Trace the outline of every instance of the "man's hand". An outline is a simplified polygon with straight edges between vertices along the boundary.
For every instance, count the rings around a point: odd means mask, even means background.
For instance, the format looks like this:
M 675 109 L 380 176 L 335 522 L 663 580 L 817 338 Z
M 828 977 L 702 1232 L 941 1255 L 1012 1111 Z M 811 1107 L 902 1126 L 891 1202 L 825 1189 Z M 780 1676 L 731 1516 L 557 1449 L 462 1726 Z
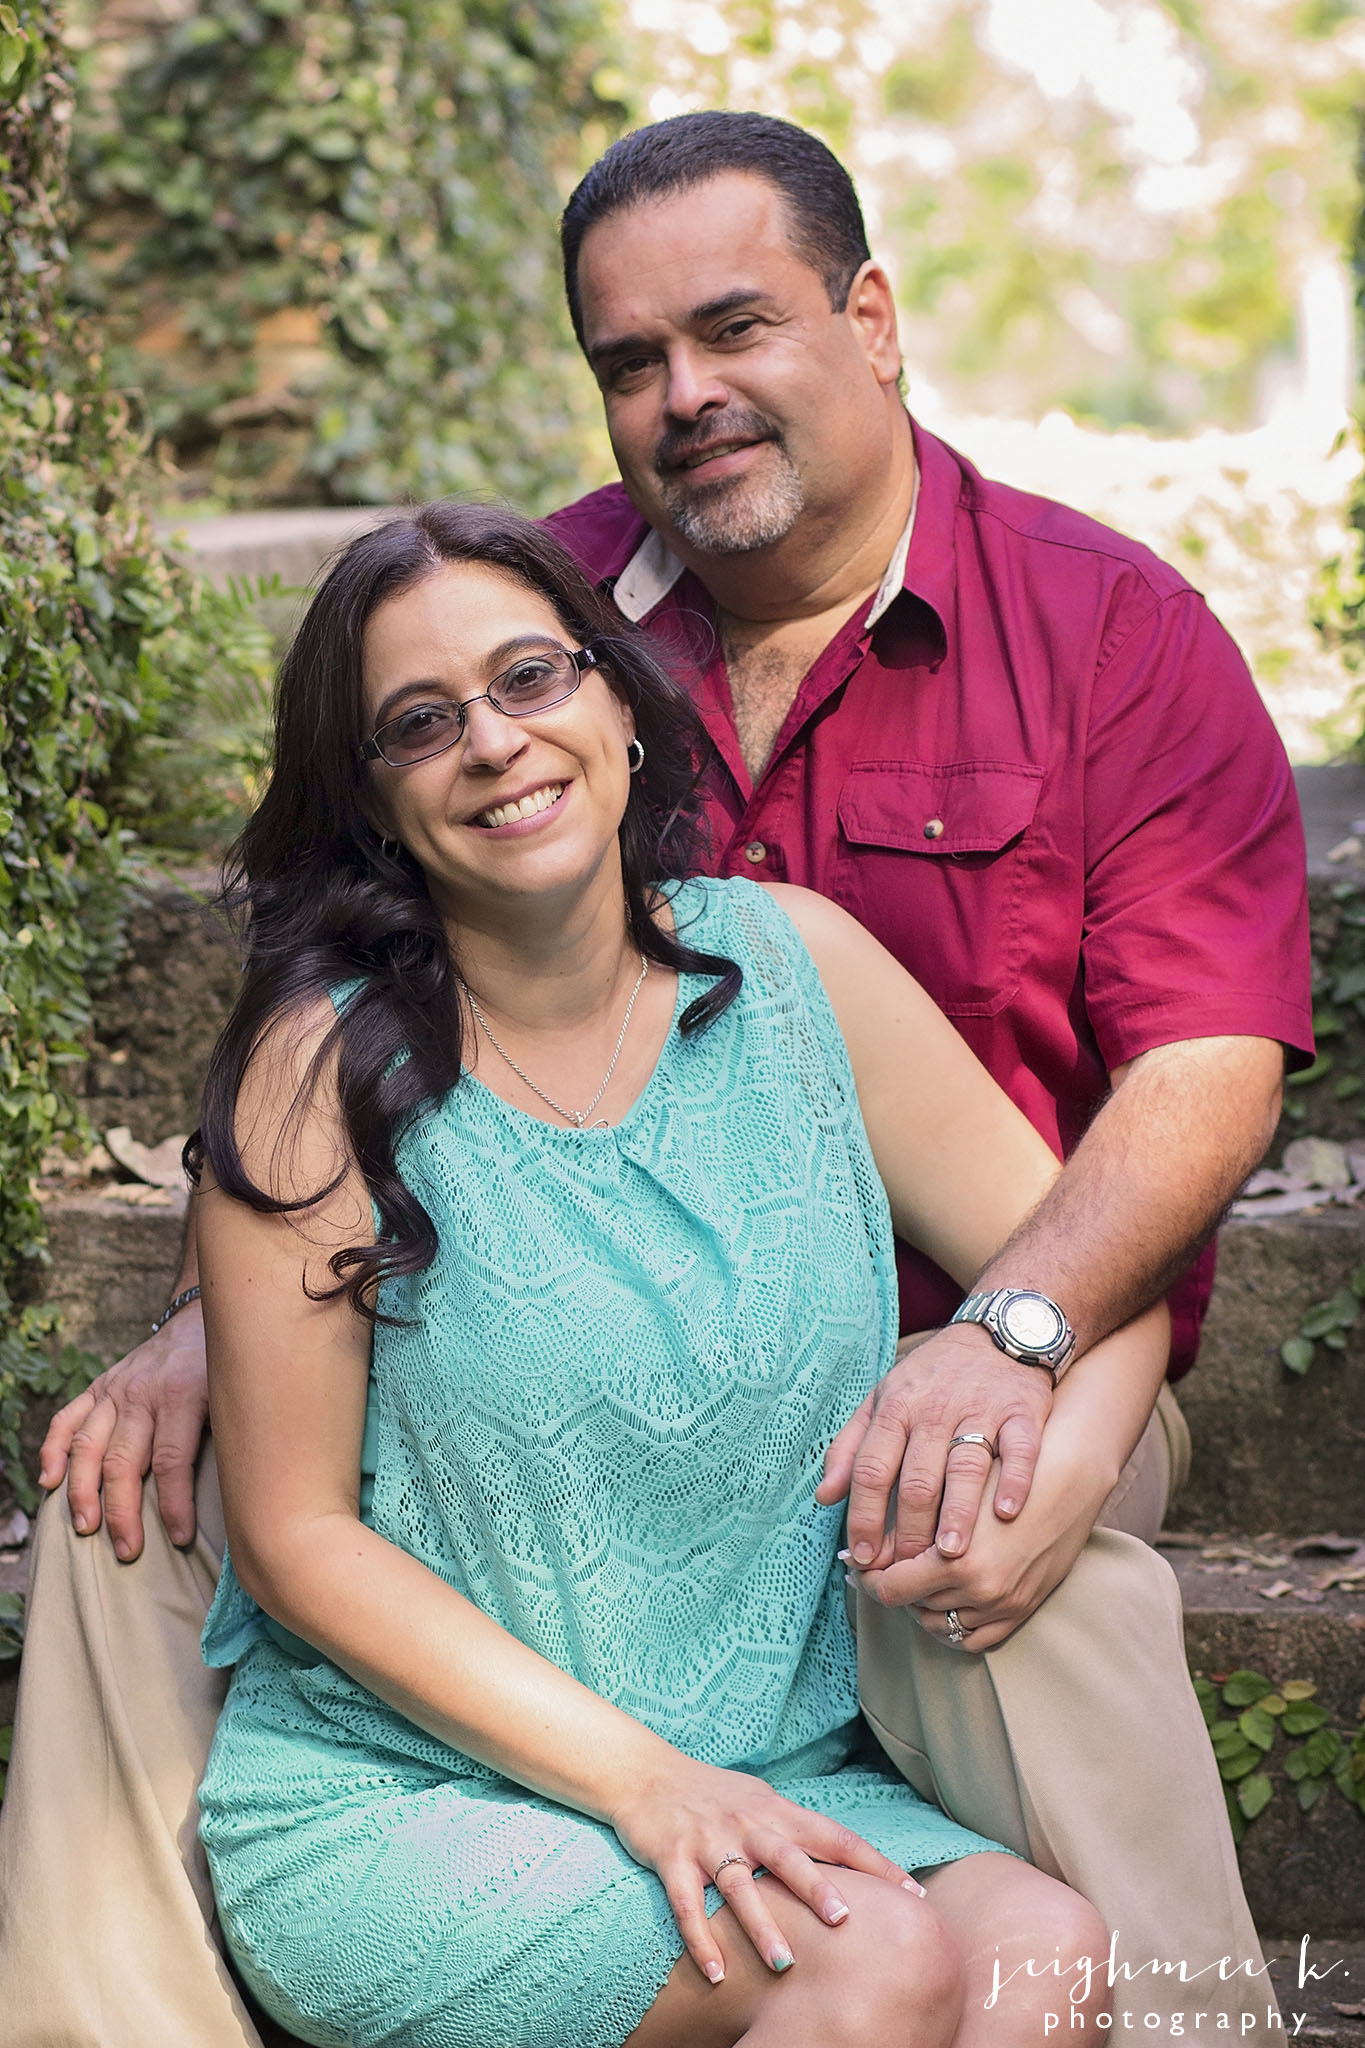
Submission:
M 848 1540 L 854 1564 L 861 1570 L 879 1570 L 936 1546 L 939 1557 L 958 1557 L 972 1544 L 982 1500 L 994 1468 L 988 1446 L 949 1444 L 957 1434 L 980 1434 L 999 1447 L 999 1474 L 992 1490 L 995 1516 L 1007 1521 L 1019 1513 L 1028 1497 L 1053 1394 L 1050 1376 L 1039 1368 L 1009 1359 L 978 1326 L 957 1325 L 902 1340 L 894 1366 L 831 1443 L 816 1499 L 827 1504 L 849 1495 Z
M 179 1311 L 162 1329 L 101 1375 L 53 1418 L 40 1453 L 40 1484 L 52 1491 L 66 1479 L 73 1523 L 80 1534 L 93 1534 L 100 1526 L 101 1510 L 117 1555 L 128 1562 L 143 1550 L 142 1483 L 148 1469 L 155 1473 L 160 1514 L 173 1543 L 187 1546 L 195 1537 L 194 1467 L 208 1415 L 204 1328 L 198 1301 Z

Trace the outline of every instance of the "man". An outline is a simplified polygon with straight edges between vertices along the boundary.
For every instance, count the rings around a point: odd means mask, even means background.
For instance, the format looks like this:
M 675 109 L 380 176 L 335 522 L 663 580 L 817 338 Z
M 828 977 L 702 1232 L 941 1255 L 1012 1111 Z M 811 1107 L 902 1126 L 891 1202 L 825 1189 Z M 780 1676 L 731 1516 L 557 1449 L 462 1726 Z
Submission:
M 825 1497 L 848 1492 L 866 1711 L 889 1750 L 922 1790 L 1088 1892 L 1133 1954 L 1205 1971 L 1194 1987 L 1142 1980 L 1144 2010 L 1269 2003 L 1263 1985 L 1218 1985 L 1217 1958 L 1254 1954 L 1215 1774 L 1181 1663 L 1178 1606 L 1165 1565 L 1118 1530 L 1154 1537 L 1179 1455 L 1179 1421 L 1163 1403 L 1116 1486 L 1059 1503 L 1047 1492 L 1047 1422 L 1069 1332 L 1083 1349 L 1159 1295 L 1188 1265 L 1274 1130 L 1284 1055 L 1310 1056 L 1302 845 L 1288 767 L 1239 657 L 1192 590 L 1143 550 L 1065 510 L 988 483 L 905 413 L 890 285 L 869 256 L 852 184 L 813 137 L 760 116 L 708 114 L 657 124 L 612 148 L 572 198 L 564 220 L 565 280 L 577 332 L 598 378 L 622 482 L 551 517 L 551 527 L 663 647 L 690 664 L 719 758 L 709 795 L 717 870 L 807 883 L 849 907 L 913 970 L 1068 1165 L 1052 1193 L 976 1281 L 969 1316 L 912 1345 L 830 1451 Z M 106 1928 L 101 2018 L 29 2004 L 22 2044 L 130 2042 L 240 2042 L 254 2037 L 204 1931 L 187 1833 L 217 1695 L 184 1655 L 214 1568 L 214 1542 L 177 1554 L 150 1517 L 142 1578 L 68 1537 L 57 1503 L 46 1510 L 10 1814 L 0 1852 L 12 1902 L 42 1882 L 33 1846 L 43 1749 L 105 1717 L 113 1759 L 72 1805 L 104 1803 L 139 1864 L 126 1886 L 98 1871 Z M 140 1484 L 150 1462 L 166 1527 L 182 1546 L 195 1538 L 191 1464 L 206 1412 L 198 1309 L 192 1305 L 57 1419 L 44 1451 L 43 1483 L 67 1486 L 78 1529 L 106 1519 L 121 1557 L 141 1550 Z M 943 1325 L 957 1298 L 941 1274 L 907 1254 L 902 1266 L 903 1328 Z M 1189 1366 L 1210 1278 L 1207 1260 L 1172 1293 L 1173 1371 Z M 47 1889 L 16 1920 L 8 1954 L 29 1954 L 71 1909 L 47 1857 Z M 94 1675 L 81 1698 L 68 1683 L 60 1643 L 78 1644 Z M 1159 1898 L 1154 1874 L 1176 1828 L 1184 1846 Z M 95 1639 L 136 1630 L 135 1659 Z M 154 1615 L 179 1600 L 181 1632 Z

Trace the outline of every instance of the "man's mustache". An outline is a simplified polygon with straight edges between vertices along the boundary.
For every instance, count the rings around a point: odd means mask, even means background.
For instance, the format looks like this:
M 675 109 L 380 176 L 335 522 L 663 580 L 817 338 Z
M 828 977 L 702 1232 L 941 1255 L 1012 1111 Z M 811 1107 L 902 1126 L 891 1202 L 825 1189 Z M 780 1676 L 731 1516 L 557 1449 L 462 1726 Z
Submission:
M 717 448 L 734 442 L 783 441 L 781 430 L 763 415 L 750 408 L 732 408 L 719 415 L 713 415 L 689 431 L 670 430 L 660 438 L 654 460 L 655 472 L 666 481 L 684 463 Z

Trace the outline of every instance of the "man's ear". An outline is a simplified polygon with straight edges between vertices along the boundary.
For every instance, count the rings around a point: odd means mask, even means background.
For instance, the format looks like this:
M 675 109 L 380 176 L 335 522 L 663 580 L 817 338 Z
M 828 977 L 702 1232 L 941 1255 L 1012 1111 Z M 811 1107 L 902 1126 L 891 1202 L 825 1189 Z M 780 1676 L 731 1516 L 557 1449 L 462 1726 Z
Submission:
M 856 273 L 849 290 L 845 311 L 857 332 L 864 351 L 879 383 L 895 387 L 902 375 L 902 357 L 898 335 L 897 316 L 893 291 L 887 274 L 875 261 L 869 260 Z

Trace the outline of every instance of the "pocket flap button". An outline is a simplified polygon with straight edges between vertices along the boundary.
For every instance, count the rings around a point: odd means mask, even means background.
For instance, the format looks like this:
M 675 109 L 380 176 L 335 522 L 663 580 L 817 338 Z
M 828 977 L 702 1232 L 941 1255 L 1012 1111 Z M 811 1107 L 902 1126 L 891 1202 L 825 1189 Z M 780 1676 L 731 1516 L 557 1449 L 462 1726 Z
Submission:
M 924 823 L 923 831 L 924 837 L 929 840 L 937 840 L 943 836 L 945 829 L 943 819 L 934 816 Z

